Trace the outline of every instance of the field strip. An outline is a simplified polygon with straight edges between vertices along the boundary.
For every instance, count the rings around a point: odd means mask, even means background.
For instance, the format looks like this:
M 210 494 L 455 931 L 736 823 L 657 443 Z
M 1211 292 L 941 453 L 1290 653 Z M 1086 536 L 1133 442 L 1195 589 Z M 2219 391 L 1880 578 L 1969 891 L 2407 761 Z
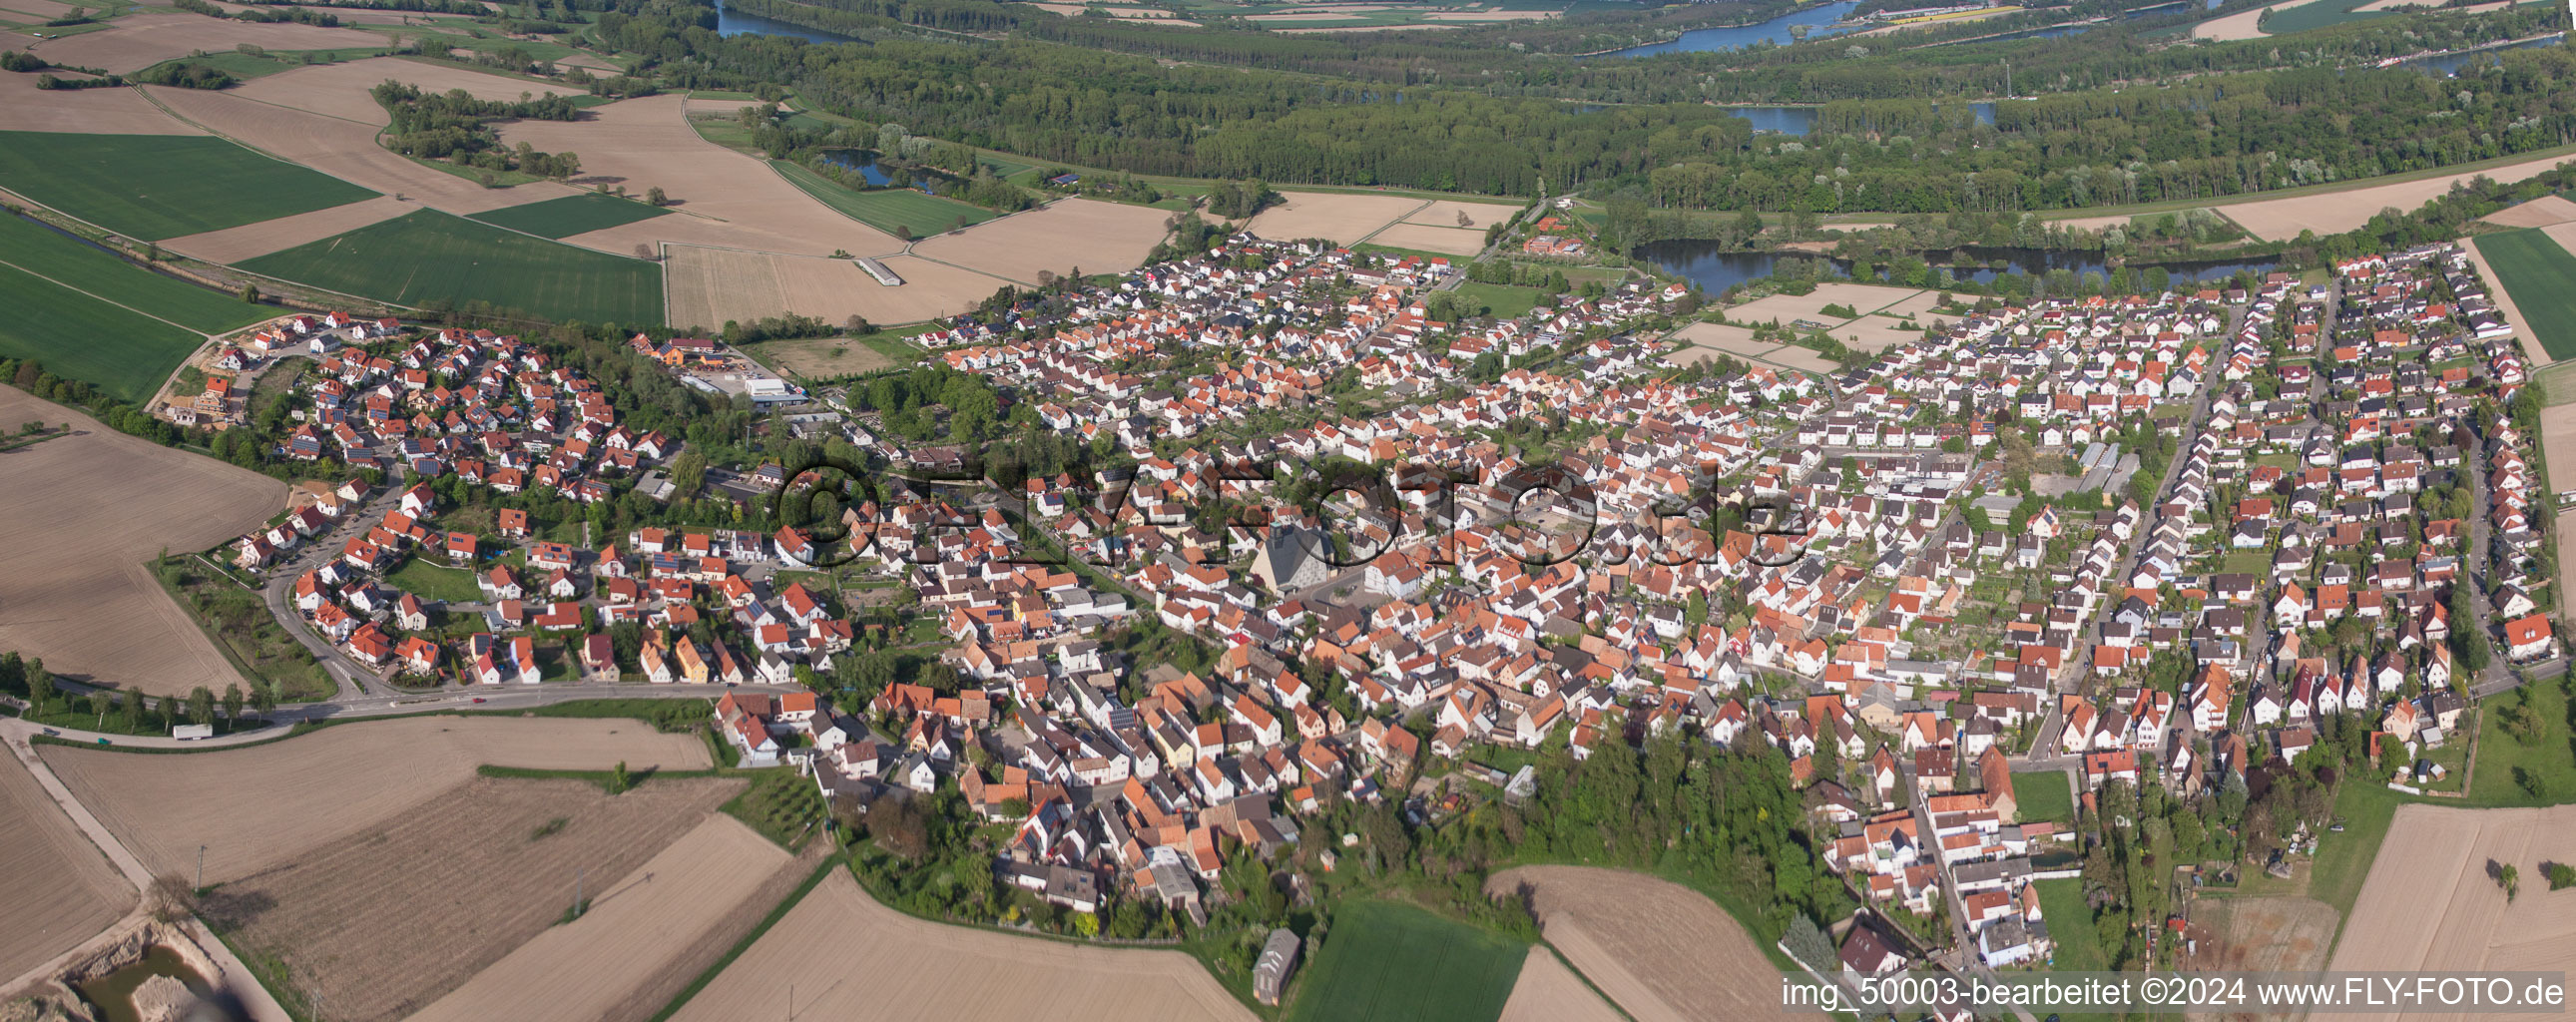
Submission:
M 228 265 L 317 241 L 405 214 L 414 207 L 389 195 L 235 227 L 167 239 L 159 247 L 211 263 Z
M 202 337 L 214 337 L 194 329 L 90 292 L 47 276 L 34 270 L 0 259 L 0 265 L 22 272 L 55 285 L 171 326 L 190 334 Z
M 579 1022 L 616 1015 L 610 1009 L 666 972 L 792 860 L 787 853 L 728 814 L 714 814 L 597 896 L 590 911 L 571 923 L 550 928 L 410 1017 L 412 1022 L 472 1022 L 479 1019 L 506 1018 L 528 1022 Z

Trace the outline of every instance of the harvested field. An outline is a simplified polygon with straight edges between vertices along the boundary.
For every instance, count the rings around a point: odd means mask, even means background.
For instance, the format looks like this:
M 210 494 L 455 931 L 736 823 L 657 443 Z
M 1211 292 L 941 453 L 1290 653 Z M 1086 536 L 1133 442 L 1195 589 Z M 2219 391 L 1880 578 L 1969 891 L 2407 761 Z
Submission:
M 292 864 L 227 883 L 205 899 L 204 914 L 243 952 L 278 961 L 295 991 L 328 1004 L 330 1017 L 348 1022 L 391 1022 L 429 1005 L 558 923 L 580 895 L 600 904 L 629 898 L 648 911 L 620 910 L 633 926 L 611 945 L 651 946 L 683 935 L 647 928 L 657 919 L 641 886 L 577 891 L 575 873 L 602 887 L 639 869 L 706 819 L 746 783 L 737 778 L 657 778 L 615 797 L 587 780 L 473 778 L 377 828 L 315 847 Z M 563 1007 L 564 983 L 557 981 L 518 990 L 519 998 L 540 997 Z M 781 855 L 742 862 L 749 888 L 768 875 Z M 584 984 L 614 983 L 616 973 L 592 971 Z M 613 999 L 623 991 L 610 985 L 592 996 Z M 711 916 L 727 907 L 719 897 L 708 897 Z M 677 888 L 684 881 L 677 875 L 652 881 Z M 692 867 L 691 881 L 717 882 Z M 627 966 L 649 965 L 640 953 Z
M 2548 490 L 2553 493 L 2576 488 L 2576 404 L 2554 404 L 2542 408 L 2540 416 L 2544 459 L 2546 463 Z
M 2344 232 L 2361 226 L 2386 207 L 2412 211 L 2447 191 L 2453 183 L 2483 176 L 2503 184 L 2523 180 L 2571 159 L 2564 155 L 2531 160 L 2482 170 L 2310 195 L 2236 203 L 2218 209 L 2255 236 L 2268 241 L 2295 238 L 2302 229 L 2314 229 L 2320 236 Z
M 1814 375 L 1827 375 L 1840 371 L 1840 365 L 1807 348 L 1791 345 L 1786 345 L 1761 354 L 1759 361 L 1772 365 L 1801 371 Z
M 1803 321 L 1828 325 L 1832 334 L 1839 339 L 1848 331 L 1843 328 L 1856 320 L 1823 314 L 1824 305 L 1844 305 L 1865 317 L 1882 308 L 1903 311 L 1928 293 L 1916 289 L 1843 282 L 1825 282 L 1818 284 L 1812 293 L 1802 296 L 1775 294 L 1724 309 L 1726 318 L 1735 322 L 1766 323 L 1776 320 L 1785 327 Z
M 1455 228 L 1460 226 L 1457 219 L 1462 212 L 1470 220 L 1466 226 L 1480 232 L 1493 224 L 1507 220 L 1522 208 L 1517 204 L 1440 200 L 1431 202 L 1426 206 L 1403 217 L 1402 223 Z
M 0 818 L 10 822 L 0 829 L 0 860 L 10 864 L 0 875 L 0 917 L 10 922 L 0 929 L 0 982 L 21 975 L 95 936 L 134 905 L 137 892 L 64 813 L 15 755 L 0 754 Z
M 1247 224 L 1249 231 L 1261 237 L 1281 241 L 1320 237 L 1348 246 L 1423 206 L 1423 200 L 1397 196 L 1281 191 L 1284 201 L 1261 211 Z
M 1485 243 L 1482 229 L 1432 226 L 1401 221 L 1383 228 L 1365 240 L 1370 244 L 1415 249 L 1471 258 L 1482 250 Z
M 936 924 L 895 912 L 869 898 L 846 869 L 837 869 L 673 1016 L 674 1022 L 739 1022 L 747 1004 L 773 1004 L 788 982 L 799 983 L 793 1015 L 807 1019 L 868 1019 L 872 1022 L 945 1022 L 956 1019 L 1048 1018 L 1052 1022 L 1112 1022 L 1217 1019 L 1252 1021 L 1255 1017 L 1211 978 L 1195 959 L 1176 951 L 1115 950 Z M 866 963 L 864 977 L 848 975 L 853 962 Z
M 1511 892 L 1526 886 L 1546 939 L 1637 1022 L 1657 1022 L 1770 1015 L 1778 1012 L 1776 968 L 1741 925 L 1714 902 L 1685 887 L 1645 875 L 1610 869 L 1564 866 L 1525 866 L 1495 874 L 1487 883 L 1488 892 Z M 1671 954 L 1673 948 L 1693 948 L 1689 956 Z
M 1588 987 L 1545 946 L 1533 946 L 1530 951 L 1498 1022 L 1622 1022 L 1621 1016 Z
M 95 88 L 75 90 L 40 90 L 36 88 L 37 74 L 0 74 L 0 131 L 151 135 L 195 135 L 203 132 L 166 114 L 133 88 Z
M 588 251 L 423 208 L 407 215 L 245 262 L 241 269 L 337 291 L 405 305 L 469 298 L 551 319 L 634 325 L 659 322 L 664 310 L 661 267 L 651 262 Z
M 704 744 L 693 736 L 655 733 L 649 725 L 630 719 L 467 717 L 443 716 L 344 724 L 274 743 L 181 755 L 148 755 L 46 746 L 41 755 L 62 780 L 139 859 L 155 872 L 195 863 L 196 846 L 204 843 L 207 881 L 224 882 L 291 865 L 316 846 L 376 828 L 474 775 L 477 765 L 489 764 L 543 769 L 606 769 L 623 760 L 632 768 L 703 769 L 709 765 Z M 247 790 L 261 793 L 255 800 L 238 797 Z
M 822 256 L 841 250 L 860 256 L 899 252 L 904 245 L 886 233 L 848 219 L 786 181 L 763 160 L 705 141 L 684 120 L 684 96 L 668 94 L 620 101 L 586 110 L 578 122 L 520 121 L 496 125 L 502 138 L 513 146 L 524 140 L 544 152 L 575 151 L 581 156 L 586 184 L 623 184 L 632 194 L 663 187 L 678 214 L 565 237 L 570 243 L 623 255 L 640 243 L 668 242 Z
M 182 694 L 202 683 L 219 692 L 242 678 L 143 566 L 161 549 L 198 550 L 241 534 L 281 507 L 285 485 L 269 477 L 112 431 L 83 414 L 0 387 L 0 421 L 70 423 L 77 433 L 0 456 L 10 485 L 0 486 L 0 531 L 14 540 L 0 546 L 0 647 L 43 658 L 56 676 L 161 695 Z
M 2545 227 L 2576 221 L 2576 203 L 2557 195 L 2546 195 L 2494 213 L 2482 218 L 2485 222 L 2508 227 Z
M 386 195 L 372 199 L 242 226 L 167 239 L 161 247 L 211 263 L 230 264 L 320 240 L 406 214 L 417 207 Z
M 262 102 L 225 92 L 145 86 L 152 96 L 184 119 L 244 144 L 376 192 L 399 196 L 447 212 L 467 214 L 575 194 L 578 190 L 550 181 L 489 190 L 472 180 L 418 163 L 375 144 L 379 123 L 355 121 Z
M 375 53 L 385 49 L 386 39 L 382 34 L 348 28 L 326 28 L 289 22 L 256 23 L 206 17 L 192 13 L 141 9 L 108 23 L 108 28 L 40 42 L 29 48 L 52 64 L 103 69 L 111 73 L 128 73 L 196 51 L 226 51 L 244 43 L 270 50 L 343 49 Z
M 956 234 L 945 235 L 917 243 L 912 250 L 920 256 L 1032 285 L 1041 270 L 1063 274 L 1077 267 L 1087 274 L 1122 273 L 1140 266 L 1144 258 L 1168 233 L 1163 224 L 1173 214 L 1152 208 L 1077 198 L 1061 200 L 1045 207 L 996 219 Z
M 191 136 L 16 133 L 0 134 L 0 187 L 110 231 L 135 238 L 157 240 L 238 226 L 372 198 L 371 192 L 217 138 Z
M 2198 953 L 2181 961 L 2182 971 L 2277 971 L 2308 972 L 2322 969 L 2342 918 L 2333 906 L 2307 897 L 2248 897 L 2240 898 L 2203 898 L 2192 903 L 2188 933 Z M 2252 1020 L 2253 1014 L 2193 1013 L 2194 1019 Z
M 2558 971 L 2576 969 L 2576 889 L 2549 891 L 2542 864 L 2576 860 L 2576 804 L 2536 809 L 2472 809 L 2410 804 L 2401 806 L 2333 954 L 2330 970 L 2503 970 Z M 2520 874 L 2519 896 L 2509 903 L 2490 870 L 2510 863 Z M 2454 1016 L 2408 1013 L 2405 1018 L 2556 1018 L 2558 1014 Z
M 2134 218 L 2128 215 L 2112 215 L 2108 216 L 2048 217 L 2049 222 L 2054 225 L 2071 229 L 2093 230 L 2097 231 L 2110 227 L 2126 227 L 2131 224 Z
M 527 1022 L 571 1022 L 640 1017 L 657 1008 L 745 933 L 811 871 L 811 861 L 794 859 L 729 815 L 712 814 L 625 878 L 604 884 L 587 914 L 571 923 L 549 928 L 412 1017 L 412 1022 L 472 1022 L 503 1018 Z M 649 994 L 665 986 L 673 988 L 656 999 Z
M 858 338 L 838 337 L 763 342 L 749 347 L 752 357 L 778 371 L 808 378 L 825 379 L 885 369 L 901 364 Z
M 380 126 L 390 123 L 388 114 L 372 97 L 369 91 L 386 80 L 399 81 L 436 94 L 461 88 L 478 99 L 515 102 L 523 96 L 585 95 L 584 89 L 486 73 L 448 64 L 393 57 L 377 57 L 335 64 L 301 67 L 258 78 L 229 91 L 246 98 Z
M 879 325 L 914 322 L 967 310 L 1007 283 L 997 278 L 907 255 L 879 260 L 906 283 L 886 288 L 851 261 L 672 244 L 665 266 L 669 324 L 716 329 L 726 322 L 795 313 L 818 316 L 836 323 L 858 314 Z

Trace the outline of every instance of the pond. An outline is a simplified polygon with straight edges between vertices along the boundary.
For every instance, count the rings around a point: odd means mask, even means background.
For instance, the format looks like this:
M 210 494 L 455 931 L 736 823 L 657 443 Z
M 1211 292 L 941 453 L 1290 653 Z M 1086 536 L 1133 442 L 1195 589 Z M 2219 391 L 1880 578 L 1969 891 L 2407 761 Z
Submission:
M 826 150 L 823 155 L 824 161 L 838 167 L 859 172 L 870 186 L 882 187 L 897 184 L 896 180 L 861 150 Z M 930 188 L 930 182 L 918 178 L 912 183 L 916 187 Z
M 2563 40 L 2564 32 L 2472 50 L 2448 53 L 2402 61 L 2398 66 L 2408 67 L 2446 76 L 2456 75 L 2472 64 L 2493 66 L 2501 59 L 2497 55 L 2504 50 L 2543 45 L 2553 45 Z
M 99 1008 L 107 1022 L 137 1022 L 139 1015 L 132 1002 L 132 993 L 152 976 L 167 976 L 180 980 L 192 991 L 205 995 L 209 988 L 205 981 L 186 965 L 175 951 L 155 944 L 138 961 L 95 978 L 74 984 L 82 998 Z
M 1713 296 L 1746 281 L 1770 275 L 1783 256 L 1815 257 L 1804 253 L 1725 251 L 1713 240 L 1675 239 L 1639 246 L 1634 255 L 1668 273 L 1683 277 Z M 2006 272 L 2040 274 L 2063 268 L 2079 275 L 2110 270 L 2099 254 L 2091 251 L 1971 247 L 1963 251 L 1980 265 L 1950 268 L 1955 279 L 1989 284 Z M 2278 266 L 2276 258 L 2221 262 L 2148 264 L 2133 263 L 2143 271 L 2148 265 L 2162 265 L 2175 283 L 2219 280 L 2243 270 L 2265 274 Z M 1949 251 L 1923 254 L 1928 260 L 1947 260 Z M 1847 261 L 1835 260 L 1836 272 L 1847 274 L 1851 268 Z
M 720 35 L 763 34 L 803 38 L 813 43 L 834 44 L 861 41 L 851 37 L 790 24 L 759 16 L 730 10 L 718 0 L 718 31 Z
M 1796 40 L 1790 30 L 1792 26 L 1806 26 L 1808 39 L 1819 39 L 1851 31 L 1860 26 L 1836 27 L 1836 23 L 1859 5 L 1855 0 L 1841 1 L 1801 10 L 1755 25 L 1698 29 L 1685 32 L 1676 39 L 1594 55 L 1608 57 L 1635 57 L 1676 52 L 1715 52 L 1741 49 L 1763 42 L 1785 45 Z
M 1744 106 L 1727 108 L 1727 112 L 1749 119 L 1757 132 L 1773 132 L 1795 136 L 1804 136 L 1811 132 L 1818 115 L 1819 108 L 1815 106 Z M 1981 101 L 1971 104 L 1980 123 L 1991 125 L 1995 122 L 1995 102 Z

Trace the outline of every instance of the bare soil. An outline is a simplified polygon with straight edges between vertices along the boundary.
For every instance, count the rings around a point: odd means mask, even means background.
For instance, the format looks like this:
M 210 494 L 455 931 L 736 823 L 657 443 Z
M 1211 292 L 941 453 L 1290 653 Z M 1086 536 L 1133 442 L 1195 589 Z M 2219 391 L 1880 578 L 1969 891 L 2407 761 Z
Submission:
M 2471 809 L 2411 804 L 2400 807 L 2332 957 L 2331 970 L 2445 971 L 2490 970 L 2557 972 L 2576 969 L 2576 889 L 2551 892 L 2542 873 L 2543 863 L 2576 860 L 2576 804 L 2534 809 Z M 2510 863 L 2520 874 L 2519 894 L 2509 904 L 2493 870 Z M 2555 1012 L 2544 1015 L 2461 1015 L 2482 1020 L 2560 1017 Z M 2410 1012 L 2406 1019 L 2454 1017 Z
M 417 1022 L 472 1022 L 503 1018 L 527 1022 L 575 1022 L 628 1017 L 613 1010 L 666 974 L 696 975 L 679 960 L 746 904 L 765 914 L 784 892 L 756 904 L 755 895 L 781 873 L 800 881 L 810 870 L 790 867 L 790 855 L 727 814 L 712 815 L 622 879 L 603 883 L 588 913 L 571 923 L 549 928 L 410 1018 Z
M 737 778 L 660 778 L 613 797 L 589 781 L 474 778 L 382 825 L 315 848 L 294 863 L 222 885 L 204 900 L 204 913 L 246 953 L 275 957 L 299 992 L 323 999 L 330 1018 L 358 1022 L 398 1019 L 430 1004 L 557 923 L 579 896 L 613 904 L 618 896 L 644 901 L 640 886 L 599 889 L 644 865 L 746 786 Z M 526 995 L 561 996 L 572 977 L 555 977 Z M 630 932 L 628 946 L 659 940 L 651 931 Z
M 15 755 L 0 753 L 0 820 L 0 862 L 8 863 L 0 878 L 0 950 L 0 983 L 37 967 L 98 934 L 136 904 L 137 894 L 104 855 L 81 833 Z
M 1460 228 L 1452 226 L 1435 226 L 1407 221 L 1387 226 L 1365 240 L 1372 244 L 1429 251 L 1464 257 L 1473 256 L 1484 248 L 1484 235 L 1482 228 Z
M 230 264 L 320 240 L 409 213 L 416 208 L 413 204 L 383 196 L 372 199 L 236 227 L 170 239 L 161 243 L 162 248 L 208 262 Z
M 1739 923 L 1709 898 L 1669 881 L 1618 870 L 1568 866 L 1526 866 L 1497 873 L 1486 883 L 1488 892 L 1509 893 L 1525 888 L 1548 942 L 1637 1022 L 1656 1022 L 1765 1016 L 1779 1013 L 1776 969 Z
M 1545 946 L 1533 945 L 1498 1022 L 1621 1022 L 1621 1016 L 1588 987 Z
M 251 147 L 379 192 L 452 213 L 468 214 L 577 194 L 579 190 L 554 182 L 538 182 L 503 188 L 486 189 L 476 181 L 420 164 L 375 144 L 379 123 L 341 118 L 257 100 L 232 93 L 147 85 L 150 95 L 187 120 Z
M 2482 170 L 2311 195 L 2236 203 L 2216 208 L 2257 237 L 2267 240 L 2294 239 L 2302 230 L 2313 229 L 2320 236 L 2352 230 L 2390 206 L 2408 212 L 2447 192 L 2453 183 L 2483 176 L 2500 183 L 2514 183 L 2545 171 L 2569 158 L 2562 156 L 2536 159 Z
M 39 752 L 64 783 L 153 873 L 185 868 L 193 878 L 200 844 L 204 846 L 204 878 L 212 884 L 291 865 L 316 846 L 381 826 L 472 776 L 483 763 L 539 769 L 609 769 L 622 760 L 637 772 L 648 768 L 703 769 L 709 765 L 704 743 L 693 735 L 661 734 L 635 720 L 448 716 L 344 724 L 272 743 L 209 752 L 152 755 L 52 746 Z
M 462 89 L 480 100 L 515 101 L 531 96 L 584 94 L 583 89 L 485 73 L 453 65 L 393 57 L 379 57 L 328 65 L 301 67 L 254 79 L 230 90 L 243 97 L 380 126 L 389 124 L 389 114 L 370 96 L 370 90 L 390 79 L 436 94 Z
M 258 23 L 212 18 L 187 12 L 140 10 L 110 22 L 108 28 L 36 43 L 30 48 L 43 59 L 58 65 L 98 68 L 113 73 L 131 72 L 196 51 L 217 52 L 248 44 L 271 50 L 310 50 L 343 48 L 353 51 L 375 52 L 384 49 L 386 39 L 380 34 L 347 28 L 326 28 L 289 22 Z
M 100 134 L 201 135 L 205 133 L 174 118 L 152 105 L 138 90 L 130 88 L 96 88 L 72 90 L 38 90 L 36 74 L 0 74 L 0 130 Z
M 1009 215 L 916 243 L 912 251 L 921 256 L 1023 283 L 1036 283 L 1042 270 L 1063 275 L 1077 268 L 1087 275 L 1123 273 L 1142 264 L 1144 258 L 1168 233 L 1163 225 L 1173 214 L 1147 207 L 1076 198 L 1061 200 L 1039 209 Z
M 1282 191 L 1283 202 L 1260 211 L 1247 225 L 1254 234 L 1267 239 L 1285 241 L 1321 237 L 1348 246 L 1421 208 L 1425 201 L 1401 196 Z
M 163 695 L 184 693 L 202 684 L 217 692 L 243 679 L 144 566 L 163 550 L 196 551 L 238 536 L 283 506 L 285 484 L 266 476 L 116 432 L 83 415 L 9 387 L 0 387 L 0 422 L 70 423 L 76 432 L 0 456 L 0 533 L 11 540 L 0 544 L 0 647 L 43 659 L 51 673 L 79 681 Z
M 1454 228 L 1462 227 L 1458 222 L 1458 214 L 1465 213 L 1470 221 L 1464 226 L 1480 233 L 1493 224 L 1505 221 L 1519 211 L 1521 205 L 1515 204 L 1442 200 L 1435 201 L 1403 218 L 1404 223 Z
M 2556 195 L 2547 195 L 2499 211 L 2482 218 L 2486 222 L 2508 227 L 2546 227 L 2576 221 L 2576 203 Z
M 1116 1022 L 1214 1019 L 1250 1021 L 1256 1017 L 1216 983 L 1193 958 L 1176 951 L 1111 949 L 932 923 L 888 909 L 867 896 L 845 869 L 837 869 L 680 1010 L 673 1022 L 737 1022 L 781 1009 L 800 1019 L 865 1019 L 871 1022 L 947 1022 L 951 1020 L 1044 1018 L 1054 1022 Z M 793 982 L 797 1004 L 786 1006 L 781 998 Z

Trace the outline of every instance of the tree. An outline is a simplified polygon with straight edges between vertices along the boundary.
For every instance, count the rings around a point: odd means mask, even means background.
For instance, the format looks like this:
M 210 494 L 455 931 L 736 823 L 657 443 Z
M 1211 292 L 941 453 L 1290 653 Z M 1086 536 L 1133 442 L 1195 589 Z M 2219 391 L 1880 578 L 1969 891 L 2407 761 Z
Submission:
M 147 894 L 147 907 L 154 919 L 165 924 L 175 924 L 194 916 L 198 906 L 196 894 L 186 878 L 175 873 L 165 873 L 155 877 Z
M 246 696 L 238 684 L 228 684 L 223 697 L 224 714 L 227 720 L 237 721 L 241 718 Z
M 190 693 L 188 715 L 192 723 L 200 725 L 212 725 L 214 717 L 215 699 L 211 691 L 205 686 L 198 686 Z
M 41 658 L 28 658 L 25 662 L 24 672 L 31 705 L 40 713 L 46 709 L 55 692 L 51 674 L 45 669 Z
M 658 207 L 668 205 L 669 201 L 667 194 L 661 186 L 651 186 L 647 192 L 647 200 L 649 204 Z
M 622 794 L 633 786 L 626 761 L 617 762 L 607 783 L 607 793 L 611 795 Z
M 2512 864 L 2503 864 L 2497 871 L 2497 881 L 2505 892 L 2509 903 L 2514 900 L 2518 893 L 2518 884 L 2519 878 L 2518 867 Z

